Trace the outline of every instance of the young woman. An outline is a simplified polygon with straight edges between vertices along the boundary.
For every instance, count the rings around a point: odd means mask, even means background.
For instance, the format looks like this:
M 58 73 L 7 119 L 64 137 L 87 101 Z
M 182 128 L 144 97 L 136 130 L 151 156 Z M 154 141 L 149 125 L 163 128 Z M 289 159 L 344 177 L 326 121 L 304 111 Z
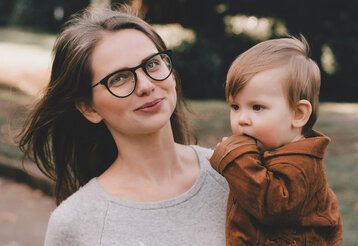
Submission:
M 20 147 L 28 157 L 32 158 L 42 171 L 56 182 L 56 198 L 59 205 L 51 215 L 44 245 L 214 245 L 225 245 L 225 209 L 228 192 L 227 182 L 212 169 L 206 158 L 211 151 L 189 144 L 190 137 L 185 116 L 185 106 L 181 93 L 179 79 L 173 67 L 171 51 L 167 50 L 163 41 L 149 24 L 124 9 L 118 11 L 90 9 L 72 18 L 58 37 L 54 50 L 54 58 L 50 82 L 43 98 L 36 106 L 27 121 L 21 135 Z

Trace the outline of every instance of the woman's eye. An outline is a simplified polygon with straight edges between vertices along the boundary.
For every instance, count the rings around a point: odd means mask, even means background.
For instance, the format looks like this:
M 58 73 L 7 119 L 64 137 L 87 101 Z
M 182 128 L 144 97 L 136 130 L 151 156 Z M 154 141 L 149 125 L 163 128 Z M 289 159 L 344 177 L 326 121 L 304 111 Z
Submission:
M 239 105 L 233 104 L 230 106 L 232 110 L 236 111 L 239 110 Z
M 254 111 L 259 111 L 263 109 L 264 108 L 260 105 L 253 105 L 252 107 Z
M 160 62 L 156 60 L 151 60 L 147 62 L 146 65 L 146 69 L 150 71 L 151 70 L 155 69 L 156 67 L 160 65 Z
M 125 83 L 129 80 L 129 76 L 127 74 L 123 73 L 118 73 L 120 74 L 115 74 L 114 76 L 109 79 L 108 84 L 110 86 L 119 86 Z

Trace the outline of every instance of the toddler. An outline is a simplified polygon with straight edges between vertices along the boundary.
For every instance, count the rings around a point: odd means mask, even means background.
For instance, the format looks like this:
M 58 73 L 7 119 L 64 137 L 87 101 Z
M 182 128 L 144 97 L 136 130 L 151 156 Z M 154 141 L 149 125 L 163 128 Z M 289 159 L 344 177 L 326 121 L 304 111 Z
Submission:
M 317 118 L 320 81 L 320 71 L 315 62 L 308 57 L 309 47 L 303 36 L 302 36 L 270 40 L 260 43 L 240 55 L 232 64 L 227 76 L 225 92 L 231 108 L 230 119 L 233 136 L 225 139 L 217 146 L 210 160 L 213 167 L 228 180 L 230 191 L 227 210 L 226 234 L 227 245 L 327 245 L 331 246 L 340 245 L 342 238 L 342 225 L 336 197 L 328 183 L 323 163 L 324 154 L 330 138 L 312 129 Z

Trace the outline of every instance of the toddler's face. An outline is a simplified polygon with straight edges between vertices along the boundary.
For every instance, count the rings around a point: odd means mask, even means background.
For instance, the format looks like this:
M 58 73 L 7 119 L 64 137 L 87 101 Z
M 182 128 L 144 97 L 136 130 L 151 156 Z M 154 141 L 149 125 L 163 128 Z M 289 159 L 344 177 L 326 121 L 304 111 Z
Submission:
M 268 150 L 276 148 L 293 141 L 301 136 L 301 129 L 292 126 L 292 122 L 294 118 L 294 110 L 290 108 L 286 96 L 283 86 L 283 82 L 285 78 L 285 72 L 284 68 L 278 68 L 261 72 L 255 75 L 247 84 L 244 88 L 239 91 L 235 98 L 231 98 L 230 102 L 231 110 L 230 117 L 232 132 L 240 135 L 245 134 L 257 139 L 263 149 Z

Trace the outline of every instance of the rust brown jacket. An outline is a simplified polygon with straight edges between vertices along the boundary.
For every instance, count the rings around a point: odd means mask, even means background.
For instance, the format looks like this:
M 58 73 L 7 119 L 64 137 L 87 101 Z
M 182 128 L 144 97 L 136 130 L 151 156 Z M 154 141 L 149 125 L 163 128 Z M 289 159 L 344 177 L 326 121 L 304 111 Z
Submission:
M 215 150 L 210 160 L 213 167 L 228 180 L 230 188 L 229 198 L 227 208 L 226 237 L 227 245 L 307 245 L 311 246 L 320 245 L 336 246 L 342 242 L 342 225 L 336 197 L 328 184 L 322 159 L 326 148 L 329 142 L 329 138 L 313 130 L 311 136 L 270 151 L 266 151 L 260 156 L 255 140 L 246 136 L 232 136 L 221 143 Z

